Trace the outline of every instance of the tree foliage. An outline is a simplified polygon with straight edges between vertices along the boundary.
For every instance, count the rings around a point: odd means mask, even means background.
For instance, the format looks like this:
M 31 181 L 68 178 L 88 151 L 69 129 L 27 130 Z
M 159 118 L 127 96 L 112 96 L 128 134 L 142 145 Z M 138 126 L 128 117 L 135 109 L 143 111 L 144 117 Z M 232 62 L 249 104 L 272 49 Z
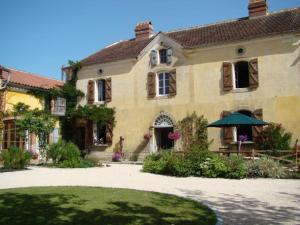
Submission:
M 265 127 L 261 134 L 261 138 L 258 140 L 257 144 L 259 149 L 266 150 L 274 150 L 272 151 L 281 150 L 289 150 L 291 149 L 290 145 L 291 145 L 292 134 L 284 129 L 281 124 L 272 123 Z
M 31 108 L 27 105 L 23 103 L 18 103 L 13 106 L 13 109 L 12 114 L 17 118 L 16 122 L 16 126 L 20 135 L 21 136 L 25 139 L 27 139 L 27 131 L 30 135 L 32 133 L 38 136 L 40 150 L 44 150 L 47 143 L 47 139 L 48 135 L 52 132 L 55 126 L 56 120 L 49 112 L 35 108 L 36 109 L 29 109 Z

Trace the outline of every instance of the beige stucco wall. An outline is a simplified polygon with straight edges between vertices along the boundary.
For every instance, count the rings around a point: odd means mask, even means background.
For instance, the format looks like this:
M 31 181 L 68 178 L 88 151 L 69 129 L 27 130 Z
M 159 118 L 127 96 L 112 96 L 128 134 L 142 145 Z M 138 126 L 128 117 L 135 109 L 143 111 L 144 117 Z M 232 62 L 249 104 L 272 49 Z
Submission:
M 116 108 L 116 125 L 114 132 L 113 147 L 121 135 L 125 138 L 124 149 L 133 153 L 143 141 L 143 136 L 149 129 L 159 112 L 164 111 L 172 115 L 176 122 L 195 110 L 199 115 L 203 114 L 210 123 L 220 118 L 220 113 L 224 110 L 232 111 L 242 109 L 254 110 L 259 108 L 263 108 L 263 120 L 280 123 L 289 131 L 293 133 L 293 140 L 300 137 L 300 89 L 299 36 L 283 36 L 270 39 L 258 40 L 228 45 L 178 52 L 175 51 L 174 58 L 177 77 L 177 95 L 172 98 L 165 98 L 147 99 L 147 91 L 146 86 L 147 74 L 151 69 L 149 65 L 149 54 L 147 53 L 139 59 L 100 65 L 94 65 L 83 67 L 78 74 L 77 87 L 86 93 L 88 80 L 112 77 L 112 102 L 106 106 Z M 234 91 L 223 93 L 222 88 L 222 79 L 221 66 L 224 61 L 234 62 L 241 59 L 246 59 L 258 58 L 259 76 L 259 86 L 257 90 L 240 92 Z M 216 150 L 220 145 L 220 129 L 211 128 L 208 130 L 210 139 L 214 139 L 212 150 Z M 246 54 L 242 57 L 237 56 L 236 49 L 239 45 L 246 48 Z M 97 72 L 99 68 L 103 69 L 103 75 L 99 76 Z M 80 104 L 86 104 L 86 99 L 81 99 Z M 107 151 L 113 151 L 111 146 Z

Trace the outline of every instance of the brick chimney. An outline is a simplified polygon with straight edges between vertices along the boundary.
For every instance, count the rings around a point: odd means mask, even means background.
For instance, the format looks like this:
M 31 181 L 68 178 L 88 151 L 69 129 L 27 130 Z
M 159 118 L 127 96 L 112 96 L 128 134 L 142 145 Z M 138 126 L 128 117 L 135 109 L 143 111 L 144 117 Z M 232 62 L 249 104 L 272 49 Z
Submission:
M 136 25 L 135 30 L 135 35 L 136 39 L 140 39 L 149 38 L 154 34 L 153 27 L 151 21 L 146 21 L 141 23 L 140 23 Z
M 248 11 L 249 9 L 249 16 L 250 18 L 259 16 L 263 16 L 267 14 L 268 7 L 267 2 L 267 0 L 249 0 Z

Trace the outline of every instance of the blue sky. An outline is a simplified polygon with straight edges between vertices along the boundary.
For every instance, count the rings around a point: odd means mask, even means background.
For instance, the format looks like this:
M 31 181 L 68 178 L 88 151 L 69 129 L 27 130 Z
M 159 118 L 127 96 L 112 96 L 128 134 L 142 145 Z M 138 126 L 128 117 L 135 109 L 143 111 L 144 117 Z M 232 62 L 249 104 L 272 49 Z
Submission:
M 23 0 L 0 0 L 0 65 L 14 68 L 35 73 L 54 78 L 60 79 L 60 69 L 62 65 L 67 63 L 68 59 L 79 60 L 118 40 L 133 38 L 135 25 L 140 21 L 151 20 L 154 26 L 155 31 L 165 31 L 210 23 L 247 16 L 247 10 L 248 0 L 212 0 L 208 1 L 200 0 L 97 0 Z M 273 11 L 300 6 L 300 0 L 269 0 L 269 10 Z

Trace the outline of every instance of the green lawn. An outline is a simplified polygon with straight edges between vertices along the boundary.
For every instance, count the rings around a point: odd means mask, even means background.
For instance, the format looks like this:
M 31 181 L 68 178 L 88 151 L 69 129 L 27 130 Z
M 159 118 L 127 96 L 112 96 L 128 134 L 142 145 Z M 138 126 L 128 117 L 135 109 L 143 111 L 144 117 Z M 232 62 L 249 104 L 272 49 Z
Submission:
M 197 202 L 181 198 L 175 196 L 149 192 L 121 189 L 82 187 L 43 187 L 39 188 L 26 188 L 18 189 L 0 190 L 0 225 L 51 225 L 65 225 L 69 224 L 76 225 L 156 225 L 182 225 L 215 224 L 217 219 L 211 210 Z

